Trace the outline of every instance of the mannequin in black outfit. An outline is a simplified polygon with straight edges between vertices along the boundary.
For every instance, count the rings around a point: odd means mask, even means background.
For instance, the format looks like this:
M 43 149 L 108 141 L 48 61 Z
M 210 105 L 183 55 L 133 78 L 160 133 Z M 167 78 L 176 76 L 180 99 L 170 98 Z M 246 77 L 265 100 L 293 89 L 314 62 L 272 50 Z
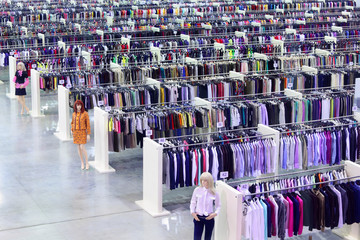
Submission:
M 25 103 L 26 87 L 29 83 L 28 75 L 24 64 L 23 62 L 20 62 L 17 64 L 16 71 L 13 81 L 15 84 L 16 89 L 15 90 L 15 94 L 18 98 L 18 102 L 20 103 L 22 107 L 21 111 L 21 115 L 25 114 L 24 113 L 24 109 L 25 109 L 27 114 L 29 114 L 29 109 L 26 105 Z

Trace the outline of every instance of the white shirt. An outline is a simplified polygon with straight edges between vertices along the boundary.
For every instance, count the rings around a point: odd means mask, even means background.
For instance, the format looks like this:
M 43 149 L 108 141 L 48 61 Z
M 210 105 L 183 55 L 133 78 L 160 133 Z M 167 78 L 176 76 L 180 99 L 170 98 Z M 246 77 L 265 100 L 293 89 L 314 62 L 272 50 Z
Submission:
M 198 215 L 207 216 L 213 213 L 219 214 L 221 205 L 220 200 L 219 194 L 216 192 L 214 196 L 209 190 L 204 187 L 197 187 L 194 191 L 191 199 L 190 206 L 190 212 L 193 213 L 197 213 Z M 215 212 L 214 209 L 214 203 L 215 205 Z

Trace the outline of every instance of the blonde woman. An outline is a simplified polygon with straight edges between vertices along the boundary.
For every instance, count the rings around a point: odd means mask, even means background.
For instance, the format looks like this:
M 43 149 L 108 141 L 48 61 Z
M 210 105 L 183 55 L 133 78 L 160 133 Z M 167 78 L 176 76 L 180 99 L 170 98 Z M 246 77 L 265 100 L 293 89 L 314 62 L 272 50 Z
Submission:
M 24 108 L 26 111 L 28 115 L 29 113 L 29 109 L 26 105 L 25 103 L 26 87 L 29 83 L 29 80 L 27 72 L 25 66 L 23 62 L 19 62 L 17 65 L 16 70 L 17 70 L 14 77 L 13 81 L 15 84 L 16 89 L 15 90 L 15 95 L 18 96 L 18 102 L 22 105 L 21 114 L 22 116 L 24 112 Z
M 205 240 L 211 240 L 211 238 L 214 226 L 214 219 L 219 213 L 221 207 L 219 194 L 216 191 L 214 187 L 214 181 L 212 175 L 208 172 L 203 172 L 200 178 L 200 182 L 201 186 L 196 188 L 194 191 L 191 199 L 190 208 L 191 213 L 194 219 L 194 240 L 201 240 L 204 228 L 205 226 Z

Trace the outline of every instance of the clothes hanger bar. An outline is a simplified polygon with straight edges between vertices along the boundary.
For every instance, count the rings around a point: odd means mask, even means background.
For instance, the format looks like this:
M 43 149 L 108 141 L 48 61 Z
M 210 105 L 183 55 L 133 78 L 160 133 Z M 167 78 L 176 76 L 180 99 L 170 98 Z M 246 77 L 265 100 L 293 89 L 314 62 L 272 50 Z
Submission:
M 360 122 L 355 122 L 357 123 L 352 123 L 336 125 L 326 126 L 322 127 L 308 128 L 297 130 L 291 130 L 284 132 L 280 132 L 280 134 L 286 134 L 300 132 L 304 132 L 308 131 L 324 129 L 328 128 L 341 127 L 354 125 L 359 126 L 360 124 Z
M 306 75 L 307 71 L 303 71 L 301 70 L 288 73 L 279 72 L 279 70 L 266 70 L 264 71 L 250 71 L 245 74 L 247 74 L 251 76 L 252 73 L 257 74 L 263 76 L 279 75 L 284 76 L 282 75 L 300 74 L 302 73 Z M 40 72 L 40 76 L 42 74 L 50 74 L 55 72 L 50 72 L 55 70 L 59 70 L 61 71 L 55 73 L 58 73 L 67 72 L 71 73 L 72 70 L 74 74 L 75 73 L 79 71 L 83 71 L 102 70 L 101 68 L 88 70 L 86 69 L 81 69 L 77 70 L 77 67 L 64 67 L 63 71 L 62 72 L 60 68 L 54 69 L 46 69 L 46 73 L 45 71 Z M 188 78 L 198 77 L 202 77 L 223 76 L 227 76 L 224 74 L 229 74 L 227 73 L 222 73 L 218 74 L 205 75 L 191 76 L 186 76 L 182 77 L 170 78 L 162 79 L 167 81 L 165 81 L 165 83 L 169 81 L 166 80 L 180 80 Z M 344 69 L 343 67 L 335 68 L 330 65 L 326 65 L 321 67 L 326 67 L 331 66 L 331 68 L 325 68 L 326 71 Z M 294 69 L 281 69 L 281 71 L 291 71 Z M 127 67 L 118 67 L 116 68 L 112 68 L 115 69 L 122 69 Z M 145 65 L 142 67 L 148 67 L 154 64 L 149 64 L 151 65 Z M 359 68 L 353 68 L 353 70 L 359 70 Z M 154 79 L 156 80 L 161 82 L 161 79 Z M 217 61 L 214 63 L 220 62 L 222 61 Z M 273 72 L 271 73 L 265 73 L 267 72 Z M 104 68 L 102 68 L 106 70 L 108 69 Z
M 255 130 L 259 127 L 250 127 L 246 128 L 243 128 L 228 130 L 219 131 L 207 133 L 203 133 L 187 135 L 177 136 L 162 138 L 156 138 L 151 140 L 158 141 L 161 139 L 169 140 L 170 139 L 190 138 L 196 136 L 200 136 L 218 134 L 219 132 L 224 133 L 229 133 L 243 131 L 251 130 Z M 322 121 L 327 121 L 339 119 L 344 119 L 355 116 L 353 115 L 349 115 L 347 116 L 337 117 L 328 119 L 318 120 L 307 121 L 295 123 L 288 123 L 282 124 L 268 125 L 268 127 L 280 126 L 287 125 L 305 124 L 313 122 Z M 257 179 L 256 179 L 254 180 L 259 180 Z
M 341 181 L 348 180 L 356 178 L 360 178 L 360 174 L 359 176 L 347 177 L 346 178 L 330 180 L 316 183 L 304 185 L 291 187 L 274 190 L 264 191 L 259 193 L 255 193 L 245 194 L 241 196 L 248 196 L 261 195 L 263 194 L 277 192 L 282 191 L 295 189 L 307 187 L 312 187 L 315 185 L 319 185 L 323 184 L 336 182 Z
M 203 98 L 201 99 L 207 100 L 211 99 L 215 99 L 234 98 L 244 97 L 253 96 L 260 96 L 276 94 L 280 94 L 286 92 L 284 91 L 273 91 L 275 92 L 257 93 L 253 94 L 235 95 L 221 97 Z M 307 91 L 316 90 L 323 89 L 321 90 L 331 89 L 335 89 L 337 88 L 342 89 L 340 88 L 347 87 L 355 87 L 355 84 L 347 84 L 349 85 L 345 85 L 342 87 L 341 86 L 335 87 L 325 87 L 317 88 L 299 89 L 293 89 L 291 90 L 298 91 Z M 291 96 L 287 96 L 290 98 L 295 98 L 297 97 Z M 209 101 L 212 102 L 219 102 L 217 101 Z M 212 80 L 215 81 L 216 81 L 216 79 Z M 313 95 L 317 95 L 319 94 L 315 94 Z M 346 91 L 345 89 L 344 93 Z M 306 94 L 307 96 L 309 95 L 307 94 Z M 353 91 L 355 90 L 350 90 Z M 204 81 L 206 81 L 205 79 Z M 220 80 L 221 82 L 221 79 Z
M 210 143 L 210 144 L 215 143 L 220 143 L 233 141 L 238 140 L 248 139 L 255 138 L 271 136 L 274 136 L 274 134 L 266 134 L 262 135 L 254 136 L 242 137 L 236 138 L 223 140 L 219 141 L 206 142 L 190 144 L 182 145 L 171 146 L 167 147 L 163 147 L 163 149 L 170 149 L 175 148 L 186 147 L 202 145 Z M 220 131 L 216 133 L 223 133 Z
M 193 105 L 185 106 L 170 106 L 172 107 L 164 106 L 160 106 L 163 104 L 159 104 L 159 106 L 164 107 L 160 109 L 153 109 L 136 111 L 119 113 L 108 113 L 110 117 L 111 116 L 117 116 L 127 114 L 131 114 L 146 113 L 153 112 L 166 111 L 170 111 L 174 110 L 175 111 L 181 109 L 195 109 L 198 107 L 204 107 L 207 105 L 203 105 L 191 106 Z M 136 106 L 132 106 L 128 107 L 124 107 L 121 109 L 124 109 L 139 108 Z
M 172 38 L 176 36 L 154 36 L 150 37 L 134 37 L 135 41 L 138 40 L 148 39 L 152 40 L 159 39 L 174 39 Z M 268 31 L 268 30 L 260 32 L 253 33 L 248 31 L 248 35 L 253 35 L 262 34 L 260 35 L 269 34 L 278 34 L 283 32 L 284 30 L 282 29 L 280 30 L 272 30 Z M 146 32 L 151 32 L 151 30 L 133 30 L 135 31 L 131 31 L 109 32 L 104 32 L 104 34 L 124 34 Z M 303 32 L 315 32 L 313 31 L 320 32 L 328 32 L 332 30 L 330 29 L 312 29 L 304 28 L 302 29 L 296 29 L 298 33 Z M 95 35 L 94 31 L 91 31 L 85 32 L 82 33 L 70 35 L 73 36 L 83 36 L 88 34 L 93 35 Z M 360 27 L 360 25 L 357 25 L 353 26 L 346 26 L 342 27 L 344 31 L 345 30 L 351 30 L 355 28 L 356 27 Z M 68 36 L 70 36 L 64 33 L 63 34 L 57 33 L 58 34 L 50 35 L 49 35 L 45 37 L 52 36 L 50 37 Z M 213 33 L 210 37 L 217 36 L 223 36 L 229 33 Z M 203 34 L 192 34 L 189 36 L 196 37 L 207 37 L 207 35 Z M 192 28 L 177 29 L 180 30 L 186 30 L 201 29 L 205 29 L 203 28 L 197 28 L 192 27 Z M 18 36 L 12 37 L 4 36 L 7 39 L 17 39 L 20 37 Z M 224 26 L 218 27 L 215 26 L 214 29 L 223 28 L 224 28 Z M 244 27 L 246 26 L 241 26 L 238 28 Z
M 80 23 L 95 21 L 107 21 L 106 17 L 99 17 L 77 18 L 75 19 L 70 17 L 64 20 L 68 23 L 75 23 L 82 22 Z M 197 22 L 202 21 L 202 22 L 212 20 L 220 20 L 218 19 L 211 19 L 211 17 L 216 16 L 222 16 L 225 14 L 238 14 L 234 11 L 226 11 L 222 12 L 213 12 L 204 18 L 210 17 L 210 19 L 193 20 L 189 19 L 183 19 L 186 21 L 193 21 Z M 335 7 L 330 9 L 333 11 L 338 9 L 340 12 L 336 13 L 332 12 L 333 13 L 327 13 L 317 12 L 313 13 L 316 18 L 320 16 L 324 17 L 335 16 L 341 16 L 341 10 L 345 7 Z M 182 15 L 166 14 L 162 14 L 158 17 L 163 18 L 172 19 L 181 17 L 184 18 L 198 17 L 199 16 L 194 14 Z M 255 16 L 242 17 L 238 18 L 231 18 L 229 19 L 234 21 L 239 20 L 246 21 L 244 20 L 262 19 L 266 19 L 264 15 L 258 12 L 260 16 L 256 16 L 256 14 L 252 14 Z M 31 24 L 36 24 L 53 23 L 55 21 L 43 20 L 30 21 Z M 154 20 L 150 17 L 143 17 L 135 16 L 130 19 L 135 20 Z M 296 16 L 293 16 L 281 15 L 283 16 L 276 16 L 277 20 L 296 18 Z M 19 26 L 23 26 L 30 24 L 27 22 L 18 21 L 14 20 L 13 24 L 17 24 Z M 124 17 L 113 17 L 113 21 L 120 20 L 125 20 Z M 91 10 L 84 10 L 83 14 L 84 13 L 93 11 Z M 161 23 L 162 19 L 158 19 L 156 23 Z M 54 14 L 59 12 L 54 10 Z M 307 11 L 305 8 L 303 11 Z M 298 17 L 304 17 L 302 16 L 297 16 Z
M 336 165 L 318 168 L 315 168 L 301 171 L 288 173 L 276 175 L 269 176 L 256 178 L 252 178 L 239 180 L 231 181 L 232 180 L 225 181 L 228 185 L 233 186 L 241 184 L 245 184 L 256 181 L 262 181 L 266 179 L 275 179 L 282 178 L 290 176 L 295 176 L 298 174 L 306 174 L 310 172 L 323 171 L 323 170 L 336 169 L 343 169 L 345 168 L 345 164 L 339 164 L 341 165 Z
M 130 51 L 121 49 L 111 50 L 106 51 L 107 54 L 119 54 L 128 55 L 133 53 L 137 53 L 150 52 L 149 47 L 142 48 L 130 49 Z M 204 46 L 196 46 L 194 47 L 189 45 L 177 47 L 176 50 L 200 49 L 206 49 L 208 48 L 213 49 L 212 43 Z M 307 43 L 312 43 L 315 41 L 325 41 L 325 37 L 310 38 L 305 40 L 301 42 L 302 44 Z M 358 37 L 352 37 L 348 38 L 344 36 L 340 37 L 336 37 L 337 41 L 344 40 L 350 41 L 355 40 L 360 40 L 360 36 Z M 9 47 L 1 48 L 0 50 L 9 50 L 28 49 L 32 46 L 26 46 L 24 47 Z M 241 46 L 261 46 L 271 44 L 269 41 L 264 43 L 258 43 L 250 44 L 242 43 Z M 60 56 L 65 55 L 65 53 L 61 54 L 59 53 L 57 54 L 51 56 L 53 57 L 47 57 L 49 55 L 38 55 L 37 58 L 45 58 L 43 57 L 51 58 L 62 57 Z M 100 43 L 106 45 L 106 43 L 117 43 L 121 45 L 121 38 L 117 38 L 115 41 L 115 39 Z M 284 45 L 288 44 L 299 43 L 299 41 L 293 40 L 283 39 Z M 104 51 L 94 51 L 90 53 L 93 55 L 99 54 L 104 55 Z M 81 44 L 90 45 L 93 43 L 99 44 L 99 41 L 93 42 L 87 42 L 85 41 Z M 161 48 L 160 51 L 170 51 L 172 52 L 176 49 L 171 49 Z M 232 45 L 230 46 L 225 46 L 225 48 L 230 49 L 234 48 L 235 49 L 239 48 Z M 285 54 L 301 53 L 298 51 L 292 51 L 290 52 L 283 53 Z M 33 51 L 44 48 L 44 46 L 38 46 Z M 337 48 L 336 51 L 346 50 L 346 48 L 341 49 Z M 70 45 L 77 45 L 75 44 L 67 44 Z M 197 39 L 196 37 L 191 39 Z M 53 47 L 58 45 L 52 45 Z M 302 53 L 306 53 L 303 50 Z M 273 54 L 272 52 L 267 54 Z M 215 37 L 210 36 L 214 39 Z M 175 38 L 180 38 L 179 36 Z M 233 35 L 228 35 L 231 36 Z
M 99 51 L 95 52 L 90 52 L 91 56 L 102 56 L 104 59 L 108 55 L 116 54 L 120 56 L 129 56 L 130 54 L 148 52 L 149 54 L 152 50 L 135 51 L 128 53 L 120 51 L 124 50 L 115 50 L 113 51 L 107 51 L 107 55 L 104 56 L 104 52 Z M 16 58 L 19 60 L 37 60 L 41 57 L 41 60 L 47 60 L 63 58 L 78 57 L 78 55 L 70 56 L 58 56 L 63 54 L 56 54 L 56 57 L 46 55 L 42 55 L 34 57 L 21 57 Z M 250 60 L 254 57 L 246 57 L 230 59 L 222 59 L 219 57 L 215 56 L 211 58 L 207 57 L 202 57 L 206 59 L 196 58 L 192 58 L 198 61 L 227 61 L 246 60 Z M 332 55 L 347 53 L 356 53 L 358 50 L 347 50 L 347 48 L 337 48 Z M 308 54 L 308 56 L 315 56 L 315 53 L 310 55 L 305 51 L 291 51 L 289 52 L 285 52 L 284 55 L 299 54 Z M 275 58 L 284 57 L 273 53 L 261 53 L 271 58 Z M 190 47 L 188 48 L 182 48 L 179 50 L 196 49 L 201 49 L 203 48 L 197 47 Z M 143 66 L 136 63 L 131 63 L 131 62 L 126 65 Z M 165 51 L 172 52 L 175 50 L 169 49 L 163 49 L 159 51 Z M 169 62 L 164 62 L 162 63 L 175 64 L 172 60 L 166 60 Z M 211 46 L 206 47 L 202 49 L 215 49 Z M 254 44 L 254 46 L 259 45 L 267 45 L 266 44 Z M 324 50 L 329 50 L 327 49 L 321 49 Z M 156 63 L 152 65 L 156 65 Z M 116 56 L 111 56 L 114 57 Z

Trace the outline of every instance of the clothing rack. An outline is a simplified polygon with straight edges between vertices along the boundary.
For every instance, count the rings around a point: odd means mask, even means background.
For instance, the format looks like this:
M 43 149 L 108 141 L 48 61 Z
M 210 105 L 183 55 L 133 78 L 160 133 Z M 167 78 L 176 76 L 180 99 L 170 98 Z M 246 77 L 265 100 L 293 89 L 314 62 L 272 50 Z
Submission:
M 106 54 L 119 54 L 128 55 L 134 53 L 141 53 L 145 51 L 151 52 L 148 47 L 144 48 L 136 48 L 131 49 L 129 45 L 130 50 L 125 52 L 121 49 L 111 50 L 106 51 Z M 177 47 L 176 50 L 200 49 L 213 48 L 213 44 L 209 44 L 204 46 L 195 47 L 188 45 Z M 54 55 L 48 56 L 50 55 L 38 55 L 36 59 L 41 58 L 45 60 L 48 59 L 52 59 L 60 57 L 64 57 L 62 56 L 67 54 L 65 53 L 59 53 Z M 300 42 L 304 44 L 307 43 L 313 43 L 313 41 L 318 41 L 322 40 L 325 41 L 326 36 L 322 37 L 316 38 L 310 38 Z M 273 44 L 269 42 L 263 43 L 255 43 L 251 44 L 251 43 L 245 44 L 247 43 L 242 43 L 241 46 L 262 46 L 268 44 Z M 359 40 L 360 37 L 353 37 L 349 38 L 345 37 L 336 37 L 337 41 L 344 40 L 348 41 L 355 40 Z M 298 41 L 294 41 L 285 39 L 283 40 L 284 44 L 289 44 L 298 43 Z M 104 51 L 93 51 L 90 55 L 104 55 Z M 297 51 L 291 52 L 284 52 L 285 55 L 289 54 L 298 53 L 307 53 L 304 51 L 301 52 Z M 22 49 L 28 49 L 32 47 L 27 46 L 25 47 L 16 47 L 15 50 Z M 161 48 L 160 51 L 174 51 L 174 49 Z M 231 48 L 238 48 L 233 45 L 226 45 L 225 47 L 226 49 Z M 45 47 L 47 46 L 36 46 L 38 47 L 33 46 L 33 48 L 38 48 L 31 51 L 34 51 Z M 121 41 L 121 37 L 116 39 L 112 39 L 111 42 L 112 44 L 115 41 Z M 77 44 L 92 44 L 88 41 L 83 42 Z M 1 50 L 6 50 L 10 49 L 13 50 L 15 49 L 10 47 L 8 48 L 1 48 Z M 346 48 L 337 48 L 336 51 L 346 50 Z M 32 57 L 23 57 L 27 60 L 32 60 Z M 206 37 L 214 38 L 214 36 L 205 36 L 201 38 L 208 38 Z M 270 56 L 275 53 L 263 53 Z M 53 47 L 57 45 L 50 45 L 48 47 Z M 72 43 L 69 45 L 78 45 Z M 18 57 L 18 59 L 23 59 L 22 57 Z M 190 34 L 190 40 L 192 37 Z M 157 41 L 156 39 L 152 41 Z M 176 37 L 178 36 L 173 36 Z M 110 44 L 110 39 L 109 42 Z
M 266 137 L 275 136 L 272 134 L 268 134 L 266 135 L 253 136 L 243 137 L 235 138 L 223 140 L 215 141 L 210 142 L 210 144 L 214 143 L 229 142 L 230 142 L 238 140 L 250 139 L 257 138 Z M 163 147 L 164 150 L 168 149 L 177 148 L 186 147 L 195 146 L 199 146 L 209 144 L 205 142 L 201 142 L 201 143 L 188 144 L 184 145 L 177 145 L 165 147 Z M 221 131 L 218 132 L 221 133 Z
M 215 224 L 215 231 L 216 239 L 223 240 L 232 240 L 241 239 L 243 228 L 242 230 L 243 208 L 243 200 L 246 195 L 243 194 L 228 184 L 222 181 L 216 181 L 216 188 L 221 196 L 226 196 L 226 198 L 221 198 L 221 205 L 225 208 L 221 211 Z M 350 161 L 344 161 L 344 168 L 346 172 L 347 178 L 339 179 L 331 181 L 332 182 L 354 179 L 355 178 L 360 178 L 359 174 L 360 170 L 360 166 Z M 358 237 L 359 225 L 354 223 L 352 226 L 344 227 L 344 231 L 331 230 L 336 234 L 345 239 L 355 239 Z M 329 182 L 321 182 L 316 184 L 309 184 L 308 188 L 309 187 L 326 183 Z M 305 173 L 308 171 L 300 171 L 302 172 L 293 173 L 292 175 Z M 287 190 L 295 189 L 301 187 L 307 187 L 305 186 L 298 186 Z M 262 194 L 267 192 L 260 192 L 252 195 L 257 195 Z M 278 176 L 272 176 L 274 179 Z M 224 231 L 219 232 L 219 231 L 224 229 Z M 248 181 L 252 183 L 252 180 Z M 275 192 L 281 190 L 275 190 Z M 287 189 L 280 189 L 285 190 Z
M 195 136 L 212 135 L 220 133 L 227 133 L 243 131 L 252 130 L 257 129 L 257 127 L 249 127 L 247 128 L 243 128 L 228 130 L 218 131 L 205 133 L 201 133 L 188 135 L 177 136 L 162 138 L 155 138 L 152 140 L 156 141 L 160 141 L 160 139 L 164 139 L 167 140 L 171 139 L 190 138 Z M 348 115 L 346 116 L 336 117 L 327 119 L 313 120 L 301 122 L 292 123 L 278 124 L 273 125 L 269 125 L 267 126 L 271 128 L 277 126 L 292 125 L 296 124 L 297 125 L 310 123 L 315 122 L 329 121 L 331 120 L 344 119 L 356 116 L 354 115 Z
M 360 178 L 360 175 L 358 175 L 356 176 L 348 177 L 340 179 L 324 181 L 322 182 L 315 183 L 304 185 L 292 187 L 285 188 L 274 190 L 265 191 L 258 193 L 254 193 L 246 194 L 242 195 L 245 197 L 248 196 L 261 195 L 263 194 L 276 192 L 290 190 L 307 187 L 311 187 L 315 185 L 321 185 L 323 184 L 336 182 L 348 180 L 356 178 Z
M 247 183 L 255 181 L 262 181 L 268 179 L 276 179 L 290 176 L 294 176 L 294 174 L 298 174 L 298 172 L 290 172 L 292 173 L 287 173 L 281 174 L 274 176 L 258 177 L 258 178 L 239 180 L 234 181 L 228 180 L 229 181 L 224 180 L 227 184 L 231 186 L 235 186 L 240 184 L 243 183 Z M 306 173 L 306 174 L 310 172 L 321 171 L 332 169 L 344 168 L 345 166 L 345 164 L 339 164 L 341 165 L 325 166 L 327 167 L 315 168 L 306 170 L 302 170 L 301 173 Z

